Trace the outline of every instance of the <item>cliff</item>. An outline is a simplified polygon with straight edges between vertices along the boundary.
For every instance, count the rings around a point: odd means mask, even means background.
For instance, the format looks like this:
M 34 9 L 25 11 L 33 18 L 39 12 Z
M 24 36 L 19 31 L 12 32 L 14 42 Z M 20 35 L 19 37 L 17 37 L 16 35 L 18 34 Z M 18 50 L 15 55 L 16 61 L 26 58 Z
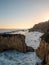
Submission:
M 0 51 L 11 50 L 16 50 L 22 52 L 34 51 L 34 49 L 30 47 L 27 46 L 25 42 L 25 36 L 21 34 L 0 34 Z
M 36 51 L 37 55 L 43 60 L 43 64 L 49 63 L 49 32 L 47 33 L 45 33 L 41 38 L 40 46 L 39 47 Z
M 48 21 L 42 22 L 34 25 L 33 28 L 29 29 L 29 31 L 36 31 L 45 33 L 48 29 L 49 31 L 49 19 Z

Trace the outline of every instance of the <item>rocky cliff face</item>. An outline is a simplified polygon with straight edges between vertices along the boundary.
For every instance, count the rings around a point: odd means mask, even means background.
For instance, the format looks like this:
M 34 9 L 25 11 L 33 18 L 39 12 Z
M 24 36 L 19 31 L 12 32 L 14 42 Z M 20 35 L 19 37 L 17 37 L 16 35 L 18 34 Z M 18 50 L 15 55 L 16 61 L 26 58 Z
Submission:
M 45 33 L 49 28 L 49 19 L 48 21 L 39 23 L 34 25 L 33 28 L 29 29 L 29 31 L 33 31 L 44 32 Z
M 44 64 L 49 63 L 49 33 L 45 33 L 47 34 L 44 34 L 41 38 L 40 46 L 39 47 L 36 51 L 37 55 L 42 59 Z
M 34 51 L 34 49 L 30 47 L 26 46 L 25 40 L 25 36 L 21 34 L 0 34 L 0 51 L 9 50 L 16 50 L 21 52 Z M 29 49 L 28 50 L 28 48 L 29 48 Z M 30 51 L 30 49 L 31 49 L 31 50 Z

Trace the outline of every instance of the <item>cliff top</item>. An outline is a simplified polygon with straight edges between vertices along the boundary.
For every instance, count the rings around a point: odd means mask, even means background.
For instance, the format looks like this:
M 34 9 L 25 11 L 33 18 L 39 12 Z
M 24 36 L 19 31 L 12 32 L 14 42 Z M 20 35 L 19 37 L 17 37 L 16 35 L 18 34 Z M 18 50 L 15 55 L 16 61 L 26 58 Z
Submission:
M 21 37 L 23 36 L 24 38 L 26 37 L 22 34 L 9 34 L 4 33 L 0 34 L 0 36 L 5 37 L 10 37 L 14 36 Z

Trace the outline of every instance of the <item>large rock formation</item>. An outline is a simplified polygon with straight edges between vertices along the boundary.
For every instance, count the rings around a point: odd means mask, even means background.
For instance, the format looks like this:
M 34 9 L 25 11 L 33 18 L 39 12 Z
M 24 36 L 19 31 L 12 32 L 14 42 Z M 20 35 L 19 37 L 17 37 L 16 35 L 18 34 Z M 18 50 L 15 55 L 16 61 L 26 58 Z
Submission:
M 44 32 L 45 33 L 49 28 L 49 19 L 48 21 L 39 23 L 34 25 L 33 28 L 29 29 L 29 31 L 33 31 Z
M 30 47 L 26 46 L 25 40 L 25 36 L 21 34 L 0 34 L 0 51 L 9 50 L 16 50 L 21 52 L 34 51 L 34 49 Z
M 44 64 L 49 63 L 49 32 L 47 33 L 45 33 L 41 38 L 40 46 L 39 47 L 36 52 L 38 56 L 42 59 Z

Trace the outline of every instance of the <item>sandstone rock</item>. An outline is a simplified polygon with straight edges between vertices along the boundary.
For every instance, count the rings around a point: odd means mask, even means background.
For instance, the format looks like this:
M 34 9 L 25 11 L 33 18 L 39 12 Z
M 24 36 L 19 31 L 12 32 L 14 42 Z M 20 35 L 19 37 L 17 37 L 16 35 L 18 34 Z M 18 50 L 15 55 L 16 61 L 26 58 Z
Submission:
M 9 50 L 16 50 L 22 52 L 32 51 L 33 49 L 34 48 L 30 48 L 26 45 L 25 40 L 25 36 L 21 34 L 0 34 L 0 51 Z M 29 49 L 28 50 L 28 48 L 29 48 Z
M 48 63 L 49 61 L 49 33 L 45 33 L 41 38 L 40 46 L 39 47 L 36 51 L 37 55 L 42 59 L 44 64 Z

